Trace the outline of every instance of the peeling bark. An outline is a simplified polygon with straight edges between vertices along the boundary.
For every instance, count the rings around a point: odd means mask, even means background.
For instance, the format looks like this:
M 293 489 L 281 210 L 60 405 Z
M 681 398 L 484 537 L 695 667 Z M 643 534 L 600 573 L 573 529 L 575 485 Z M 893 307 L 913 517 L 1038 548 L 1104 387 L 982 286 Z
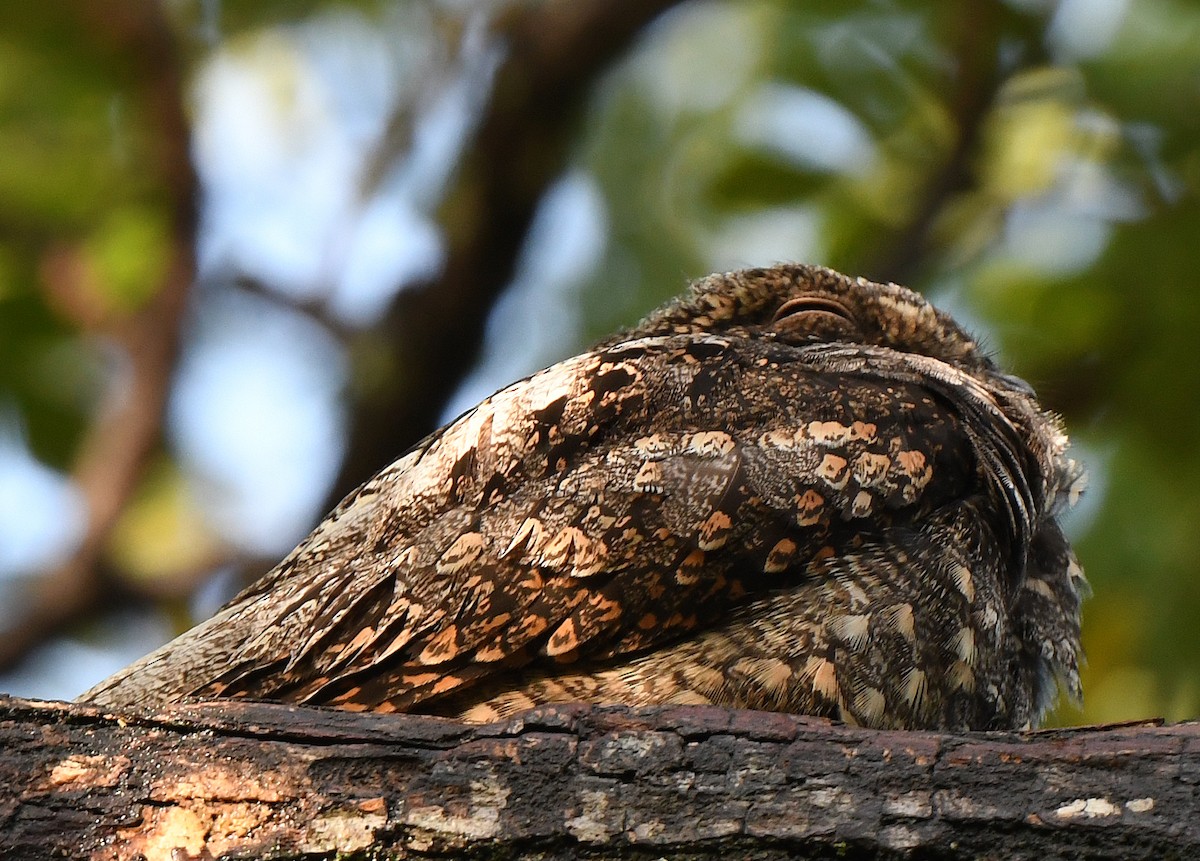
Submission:
M 473 726 L 425 716 L 362 714 L 244 702 L 202 703 L 117 715 L 89 706 L 0 698 L 0 856 L 9 861 L 51 857 L 126 859 L 367 857 L 372 858 L 897 858 L 1188 858 L 1200 853 L 1196 784 L 1200 776 L 1200 723 L 1103 727 L 1025 733 L 949 734 L 864 730 L 804 717 L 703 707 L 547 707 L 492 726 Z

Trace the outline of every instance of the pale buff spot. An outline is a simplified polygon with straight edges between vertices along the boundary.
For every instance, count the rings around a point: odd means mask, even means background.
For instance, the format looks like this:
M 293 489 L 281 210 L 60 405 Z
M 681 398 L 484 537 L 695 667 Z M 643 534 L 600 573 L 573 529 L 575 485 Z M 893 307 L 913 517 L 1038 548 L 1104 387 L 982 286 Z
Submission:
M 636 450 L 650 457 L 659 457 L 674 453 L 678 450 L 674 437 L 662 434 L 652 434 L 636 440 L 633 445 Z
M 546 654 L 553 657 L 567 654 L 575 650 L 579 645 L 577 629 L 573 619 L 568 618 L 551 634 L 544 648 Z
M 918 489 L 924 487 L 932 477 L 932 469 L 928 467 L 925 455 L 919 451 L 912 450 L 908 451 L 901 451 L 896 454 L 896 460 L 901 470 Z
M 827 628 L 830 635 L 845 643 L 853 649 L 860 649 L 868 641 L 870 622 L 871 618 L 870 614 L 848 614 L 835 617 L 828 623 Z
M 820 521 L 825 501 L 823 496 L 812 489 L 808 489 L 801 495 L 794 499 L 797 510 L 796 518 L 798 525 L 807 526 L 815 524 Z
M 916 639 L 913 606 L 907 602 L 890 607 L 882 613 L 885 624 L 893 629 L 905 639 L 911 643 L 915 643 Z
M 807 429 L 808 435 L 817 442 L 839 444 L 847 442 L 851 437 L 851 431 L 847 426 L 835 421 L 824 422 L 814 421 L 808 424 Z
M 469 532 L 461 535 L 454 542 L 441 556 L 435 566 L 437 571 L 442 574 L 452 574 L 468 566 L 478 558 L 484 549 L 484 537 L 478 532 Z
M 765 448 L 791 450 L 804 444 L 805 438 L 802 432 L 791 428 L 769 430 L 759 437 L 759 444 Z
M 928 680 L 926 674 L 918 669 L 910 669 L 905 675 L 902 691 L 904 700 L 914 711 L 918 710 L 925 698 L 928 688 Z
M 918 304 L 894 294 L 879 296 L 874 300 L 878 307 L 880 319 L 891 321 L 890 328 L 894 331 L 905 333 L 927 331 L 936 331 L 941 325 L 937 319 L 937 311 L 933 306 L 923 302 Z M 961 373 L 935 359 L 924 359 L 936 368 L 938 373 L 948 375 Z M 973 353 L 977 348 L 973 341 L 964 339 L 959 349 L 963 353 Z M 935 373 L 933 368 L 926 373 Z M 916 359 L 925 357 L 912 357 Z
M 500 711 L 487 703 L 480 703 L 469 708 L 459 714 L 459 718 L 465 722 L 470 723 L 489 723 L 495 721 L 500 720 L 502 716 Z
M 535 518 L 526 518 L 520 525 L 516 533 L 508 545 L 500 555 L 500 558 L 506 558 L 511 555 L 520 553 L 527 550 L 532 553 L 536 551 L 542 540 L 545 531 L 542 522 Z
M 882 719 L 886 708 L 886 702 L 883 692 L 873 687 L 866 686 L 855 693 L 851 707 L 853 712 L 864 725 L 875 725 Z
M 597 673 L 597 677 L 603 679 L 602 685 L 607 688 L 628 691 L 639 690 L 647 693 L 657 691 L 658 687 L 657 682 L 661 677 L 648 676 L 644 667 L 635 664 L 617 667 L 609 671 Z
M 869 492 L 865 490 L 860 490 L 855 496 L 852 502 L 850 511 L 851 517 L 863 517 L 871 513 L 873 506 L 874 499 Z
M 732 437 L 727 433 L 719 431 L 707 431 L 691 434 L 687 439 L 686 446 L 687 450 L 702 457 L 715 457 L 726 454 L 734 449 L 735 443 Z
M 996 608 L 990 603 L 986 603 L 983 610 L 978 615 L 979 622 L 980 626 L 983 630 L 995 633 L 999 631 L 1001 621 L 1000 616 Z
M 581 413 L 589 410 L 596 396 L 596 392 L 591 389 L 587 389 L 575 396 L 572 402 L 573 408 Z
M 602 409 L 617 403 L 626 398 L 636 389 L 641 380 L 642 372 L 636 364 L 625 361 L 602 363 L 598 369 L 594 379 L 605 386 L 597 405 L 597 409 Z M 629 383 L 611 388 L 605 378 L 616 375 L 620 378 L 628 378 Z
M 952 571 L 952 576 L 957 588 L 963 595 L 969 603 L 973 602 L 975 597 L 975 590 L 971 571 L 966 567 L 960 564 L 956 564 Z
M 876 424 L 859 421 L 855 421 L 850 426 L 850 438 L 870 442 L 875 440 L 877 432 L 877 428 Z
M 367 705 L 360 701 L 362 693 L 362 687 L 357 685 L 340 693 L 329 700 L 329 705 L 335 705 L 348 711 L 356 712 L 367 710 Z M 435 680 L 442 677 L 435 675 Z
M 676 570 L 674 579 L 677 584 L 687 586 L 695 585 L 700 580 L 700 569 L 704 560 L 704 551 L 696 550 L 691 553 Z
M 472 629 L 480 634 L 489 634 L 502 628 L 508 627 L 512 619 L 512 613 L 498 613 L 478 626 L 474 626 Z
M 848 463 L 846 459 L 832 453 L 826 453 L 815 471 L 831 488 L 838 489 L 845 487 L 849 479 Z
M 868 452 L 863 452 L 854 459 L 852 470 L 855 481 L 863 487 L 873 487 L 885 483 L 891 460 L 887 455 Z
M 442 678 L 442 674 L 435 672 L 412 672 L 401 675 L 401 685 L 406 688 L 418 688 L 425 687 L 434 683 Z
M 708 551 L 717 549 L 723 546 L 728 539 L 732 528 L 732 521 L 729 515 L 721 511 L 714 511 L 700 526 L 698 540 L 698 546 L 701 550 Z
M 785 538 L 776 543 L 769 552 L 763 567 L 765 573 L 779 573 L 787 569 L 795 558 L 798 548 L 795 541 Z
M 780 696 L 785 690 L 792 677 L 792 669 L 786 662 L 773 658 L 745 658 L 736 662 L 731 668 L 736 672 L 745 675 L 765 691 L 773 696 Z
M 549 625 L 549 621 L 546 617 L 530 613 L 521 617 L 514 623 L 512 632 L 508 638 L 515 641 L 529 640 L 543 632 Z
M 559 678 L 547 678 L 534 685 L 530 690 L 535 694 L 532 698 L 536 700 L 557 702 L 572 698 L 572 694 L 581 688 L 589 690 L 597 689 L 601 683 L 603 676 L 591 677 L 566 676 Z
M 838 718 L 848 726 L 853 727 L 857 727 L 862 725 L 861 721 L 857 717 L 843 698 L 839 697 L 838 702 Z
M 588 577 L 603 570 L 608 560 L 608 548 L 602 541 L 590 539 L 579 527 L 570 526 L 563 529 L 545 543 L 541 553 L 541 562 L 548 567 L 566 571 L 576 577 Z
M 340 660 L 342 656 L 356 653 L 375 639 L 377 631 L 374 627 L 369 626 L 360 629 L 350 641 L 331 651 L 331 659 L 336 660 Z
M 703 301 L 711 310 L 714 317 L 718 319 L 725 319 L 733 315 L 737 309 L 737 301 L 739 297 L 737 293 L 710 292 L 703 295 Z M 714 337 L 711 341 L 719 341 Z
M 1023 588 L 1027 589 L 1051 601 L 1055 601 L 1056 598 L 1052 588 L 1046 581 L 1039 578 L 1027 578 L 1023 584 Z
M 803 676 L 810 678 L 814 694 L 830 702 L 837 702 L 839 698 L 839 688 L 836 677 L 836 671 L 834 665 L 826 659 L 811 656 L 806 664 Z
M 492 663 L 509 657 L 511 653 L 511 649 L 505 648 L 499 644 L 494 644 L 474 650 L 472 656 L 472 661 L 478 663 Z
M 430 693 L 434 696 L 446 693 L 461 686 L 465 680 L 462 678 L 453 674 L 447 674 L 431 687 Z
M 586 539 L 583 544 L 576 545 L 569 574 L 573 577 L 584 578 L 593 576 L 607 569 L 609 562 L 609 551 L 607 546 L 602 540 L 594 540 Z
M 969 692 L 975 690 L 975 677 L 971 668 L 962 660 L 954 662 L 947 674 L 947 679 L 950 683 L 951 687 L 964 690 Z
M 727 680 L 725 675 L 720 671 L 714 668 L 698 665 L 685 665 L 682 674 L 691 689 L 702 695 L 710 698 L 718 696 L 724 690 Z
M 520 710 L 531 708 L 537 705 L 536 701 L 527 695 L 518 692 L 514 692 L 503 696 L 499 699 L 509 705 L 511 709 Z
M 657 494 L 664 493 L 662 482 L 662 472 L 660 463 L 656 461 L 647 461 L 640 468 L 633 481 L 633 489 L 639 492 Z
M 586 602 L 591 611 L 588 615 L 589 619 L 594 622 L 609 622 L 614 621 L 622 615 L 623 609 L 620 601 L 606 598 L 600 594 L 592 594 Z
M 689 690 L 681 690 L 672 694 L 665 699 L 665 703 L 675 705 L 708 705 L 712 704 L 712 700 L 695 691 Z
M 952 643 L 953 651 L 960 657 L 963 662 L 970 666 L 974 666 L 977 655 L 975 641 L 975 633 L 972 628 L 963 626 Z
M 468 722 L 477 723 L 484 723 L 499 720 L 520 711 L 528 710 L 538 704 L 535 700 L 523 693 L 515 692 L 502 695 L 478 704 L 460 713 L 461 719 Z
M 391 558 L 391 567 L 396 568 L 401 568 L 415 563 L 417 556 L 417 547 L 414 545 L 410 545 L 395 553 Z
M 867 593 L 858 583 L 843 579 L 839 583 L 849 599 L 849 605 L 856 608 L 870 604 L 870 599 Z

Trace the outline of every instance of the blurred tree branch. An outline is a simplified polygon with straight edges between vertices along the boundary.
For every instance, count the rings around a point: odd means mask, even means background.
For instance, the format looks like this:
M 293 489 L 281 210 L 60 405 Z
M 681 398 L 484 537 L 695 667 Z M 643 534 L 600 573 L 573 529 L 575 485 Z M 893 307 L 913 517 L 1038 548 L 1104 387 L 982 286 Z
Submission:
M 145 165 L 170 197 L 171 254 L 163 279 L 145 305 L 130 314 L 93 318 L 81 303 L 72 307 L 69 296 L 73 288 L 69 249 L 53 248 L 44 253 L 43 272 L 60 308 L 78 312 L 78 326 L 118 345 L 128 363 L 99 407 L 78 448 L 71 476 L 86 502 L 88 522 L 82 543 L 70 558 L 35 581 L 28 606 L 18 622 L 0 636 L 0 670 L 10 668 L 30 650 L 81 617 L 112 606 L 122 592 L 120 584 L 105 576 L 102 557 L 109 534 L 137 485 L 147 461 L 160 440 L 161 422 L 179 345 L 181 325 L 194 272 L 197 183 L 191 160 L 189 125 L 184 114 L 183 75 L 172 33 L 158 0 L 139 0 L 114 6 L 102 0 L 78 0 L 77 10 L 93 40 L 103 43 L 107 52 L 126 56 L 135 69 L 135 89 L 126 93 L 153 126 L 156 146 L 153 163 Z
M 906 223 L 862 269 L 862 274 L 875 280 L 914 285 L 921 283 L 922 270 L 931 262 L 932 233 L 947 204 L 957 195 L 976 185 L 974 170 L 981 156 L 979 150 L 984 129 L 1002 86 L 1013 75 L 1013 69 L 1006 67 L 1002 49 L 1006 43 L 1019 44 L 1029 50 L 1041 44 L 1040 29 L 1043 25 L 1039 18 L 987 0 L 973 1 L 959 6 L 950 18 L 954 26 L 952 38 L 957 84 L 949 99 L 949 111 L 956 132 L 953 146 L 945 160 L 929 177 Z M 1045 56 L 1022 56 L 1019 61 L 1028 64 L 1043 60 Z M 1009 41 L 1010 33 L 1021 30 L 1023 39 Z
M 473 144 L 468 150 L 446 204 L 449 257 L 440 278 L 425 288 L 403 292 L 373 335 L 387 352 L 392 375 L 385 390 L 373 392 L 357 405 L 347 457 L 330 501 L 331 505 L 437 426 L 441 409 L 476 358 L 490 307 L 510 280 L 539 199 L 562 170 L 582 99 L 613 60 L 628 48 L 641 28 L 679 0 L 555 0 L 545 3 L 514 5 L 497 25 L 508 50 Z

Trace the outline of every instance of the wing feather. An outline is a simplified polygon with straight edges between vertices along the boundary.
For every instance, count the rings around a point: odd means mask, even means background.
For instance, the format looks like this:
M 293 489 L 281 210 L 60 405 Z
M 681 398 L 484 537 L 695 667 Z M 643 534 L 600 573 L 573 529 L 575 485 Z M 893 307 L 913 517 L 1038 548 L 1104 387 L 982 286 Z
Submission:
M 654 649 L 711 624 L 733 607 L 811 574 L 830 548 L 856 540 L 869 513 L 881 529 L 916 521 L 965 493 L 978 465 L 958 407 L 918 381 L 875 373 L 868 346 L 841 371 L 830 371 L 826 344 L 807 347 L 683 335 L 643 339 L 580 355 L 503 390 L 416 447 L 353 494 L 272 573 L 234 600 L 222 613 L 85 695 L 113 703 L 217 695 L 291 700 L 353 708 L 411 709 L 531 663 L 550 668 Z

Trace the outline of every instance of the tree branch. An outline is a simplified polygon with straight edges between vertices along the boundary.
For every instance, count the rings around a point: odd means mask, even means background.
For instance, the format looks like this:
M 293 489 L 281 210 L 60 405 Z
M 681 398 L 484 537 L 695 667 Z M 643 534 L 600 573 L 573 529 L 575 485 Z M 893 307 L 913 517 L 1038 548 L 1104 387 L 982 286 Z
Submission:
M 246 702 L 209 702 L 117 715 L 89 706 L 0 699 L 0 856 L 12 861 L 57 856 L 115 859 L 248 856 L 265 858 L 360 857 L 431 858 L 891 858 L 913 853 L 941 858 L 1071 859 L 1193 857 L 1200 849 L 1200 822 L 1193 815 L 1200 768 L 1200 723 L 1101 727 L 1031 733 L 946 734 L 864 730 L 804 717 L 703 707 L 546 707 L 494 725 L 474 726 L 423 716 L 361 714 Z

